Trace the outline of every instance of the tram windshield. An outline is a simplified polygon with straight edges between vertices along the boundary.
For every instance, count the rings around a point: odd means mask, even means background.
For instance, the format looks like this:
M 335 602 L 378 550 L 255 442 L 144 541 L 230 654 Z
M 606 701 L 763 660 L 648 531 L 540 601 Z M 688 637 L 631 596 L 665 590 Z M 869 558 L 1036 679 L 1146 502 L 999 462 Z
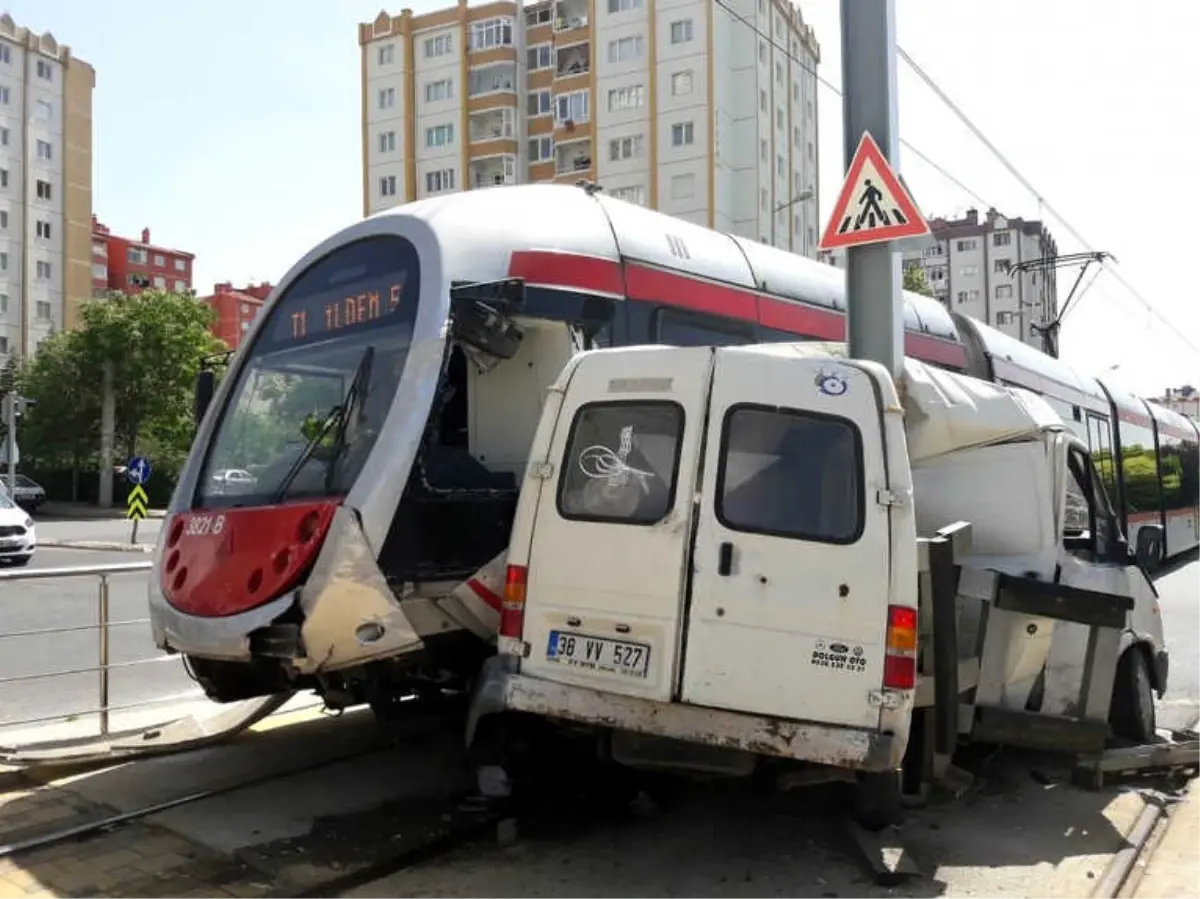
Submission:
M 340 248 L 314 264 L 273 304 L 227 398 L 197 485 L 197 506 L 267 505 L 297 499 L 344 495 L 353 484 L 383 426 L 407 359 L 418 300 L 419 265 L 415 249 L 404 239 L 390 235 L 364 239 Z

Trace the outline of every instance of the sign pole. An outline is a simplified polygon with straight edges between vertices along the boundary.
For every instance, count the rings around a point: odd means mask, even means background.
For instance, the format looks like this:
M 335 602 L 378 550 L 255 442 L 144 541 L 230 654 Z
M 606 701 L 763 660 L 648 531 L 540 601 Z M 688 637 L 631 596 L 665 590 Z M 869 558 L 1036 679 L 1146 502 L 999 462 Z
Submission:
M 6 419 L 7 484 L 9 492 L 15 499 L 16 447 L 16 416 L 17 398 L 14 392 L 10 391 L 4 399 L 4 411 Z
M 895 0 L 840 0 L 845 165 L 849 169 L 864 133 L 872 136 L 888 162 L 894 164 L 898 157 L 898 123 Z M 881 362 L 896 377 L 903 368 L 903 314 L 901 257 L 889 242 L 852 246 L 847 251 L 847 338 L 850 357 Z
M 126 467 L 126 479 L 132 485 L 127 498 L 127 517 L 132 521 L 130 544 L 136 545 L 139 522 L 147 514 L 148 498 L 143 486 L 149 481 L 152 471 L 149 461 L 142 457 L 136 456 L 130 459 Z

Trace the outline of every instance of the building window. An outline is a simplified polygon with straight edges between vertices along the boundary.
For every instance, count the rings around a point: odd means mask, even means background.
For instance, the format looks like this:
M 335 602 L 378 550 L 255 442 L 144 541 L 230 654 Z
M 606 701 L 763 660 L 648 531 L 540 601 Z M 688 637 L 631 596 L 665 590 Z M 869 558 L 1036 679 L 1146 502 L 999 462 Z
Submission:
M 609 90 L 608 98 L 608 108 L 610 112 L 614 112 L 641 108 L 644 104 L 645 92 L 643 85 L 637 85 Z
M 769 159 L 769 146 L 767 141 L 765 138 L 760 140 L 760 159 L 765 162 Z
M 0 63 L 7 64 L 11 64 L 11 51 L 9 45 L 6 43 L 0 42 Z
M 644 0 L 608 0 L 608 10 L 611 15 L 620 12 L 642 9 L 644 6 Z
M 776 117 L 776 125 L 779 130 L 785 130 L 784 116 L 784 112 L 782 108 L 777 108 Z
M 426 129 L 426 146 L 430 148 L 449 146 L 453 141 L 454 133 L 452 124 L 443 124 Z
M 550 115 L 550 110 L 553 109 L 553 105 L 550 101 L 550 91 L 532 91 L 529 95 L 526 110 L 532 119 L 542 115 Z
M 995 292 L 995 297 L 998 299 L 1012 299 L 1013 291 L 1012 285 L 997 285 Z
M 153 278 L 153 285 L 156 289 L 165 290 L 166 286 L 166 278 L 160 275 Z
M 7 294 L 0 293 L 0 314 L 7 314 L 9 305 L 9 298 Z
M 672 199 L 686 199 L 692 197 L 695 191 L 695 176 L 691 173 L 681 174 L 671 177 L 670 187 Z
M 394 45 L 389 43 L 378 48 L 378 65 L 385 66 L 393 64 L 394 60 Z
M 608 58 L 610 63 L 622 62 L 641 58 L 644 51 L 644 36 L 637 35 L 610 41 L 608 48 Z
M 428 83 L 425 87 L 425 99 L 427 103 L 443 101 L 448 100 L 452 98 L 452 83 L 450 79 L 443 79 Z
M 995 315 L 995 324 L 999 326 L 1010 325 L 1014 322 L 1016 313 L 1012 311 L 998 311 Z
M 453 51 L 452 34 L 443 34 L 425 40 L 424 45 L 424 53 L 426 58 L 432 58 L 449 54 Z
M 0 272 L 8 269 L 8 252 L 0 252 Z
M 694 125 L 691 121 L 672 125 L 671 137 L 673 146 L 678 147 L 694 144 Z
M 1000 258 L 993 261 L 993 269 L 994 273 L 1008 274 L 1011 269 L 1012 264 L 1010 258 Z
M 0 85 L 0 105 L 9 105 L 10 101 L 10 90 L 8 86 Z
M 381 154 L 395 151 L 395 131 L 379 132 L 379 151 Z
M 993 233 L 992 238 L 993 246 L 999 247 L 1003 246 L 1007 246 L 1011 244 L 1011 232 L 1005 231 Z
M 642 155 L 643 149 L 643 138 L 640 134 L 626 137 L 614 139 L 609 142 L 609 151 L 610 161 L 620 161 L 635 158 Z
M 964 277 L 974 277 L 978 275 L 978 266 L 974 265 L 969 265 L 967 266 L 963 266 L 960 270 L 960 275 Z
M 174 269 L 179 272 L 185 272 L 187 269 L 187 265 L 185 260 L 176 258 L 174 261 Z
M 7 230 L 9 222 L 9 215 L 7 210 L 0 210 L 0 230 Z
M 51 63 L 45 60 L 38 59 L 36 63 L 36 73 L 38 78 L 49 81 L 53 81 L 53 69 Z
M 554 151 L 554 145 L 553 138 L 548 136 L 543 136 L 534 138 L 529 140 L 529 158 L 531 163 L 537 163 L 549 160 L 553 157 Z
M 760 89 L 760 109 L 765 112 L 768 108 L 768 101 L 767 94 L 765 90 Z
M 396 93 L 394 87 L 379 89 L 378 98 L 378 105 L 380 109 L 387 109 L 395 107 Z
M 532 71 L 548 68 L 553 64 L 553 54 L 551 45 L 547 44 L 540 44 L 527 49 L 527 68 Z
M 0 146 L 8 146 L 10 133 L 8 128 L 0 126 Z
M 38 199 L 49 201 L 52 200 L 53 194 L 51 183 L 39 179 L 36 182 L 36 195 Z
M 556 102 L 555 116 L 557 122 L 564 122 L 569 121 L 577 123 L 587 122 L 589 118 L 589 111 L 590 91 L 582 90 L 559 95 L 555 98 Z
M 385 197 L 396 195 L 396 177 L 392 174 L 379 178 L 380 195 Z
M 552 10 L 550 4 L 548 3 L 542 6 L 527 9 L 525 14 L 526 18 L 526 25 L 531 28 L 540 25 L 549 23 L 552 18 Z
M 40 220 L 36 222 L 35 230 L 37 238 L 48 240 L 51 238 L 51 223 L 48 221 L 42 221 Z M 5 220 L 4 225 L 8 224 Z
M 94 280 L 105 280 L 107 277 L 107 270 L 106 266 L 99 264 L 92 264 L 92 275 Z
M 40 260 L 36 262 L 36 278 L 39 280 L 50 280 L 52 275 L 52 267 L 50 262 Z
M 679 44 L 689 42 L 693 39 L 693 23 L 691 19 L 686 19 L 673 22 L 670 25 L 670 39 L 672 44 Z
M 187 290 L 187 285 L 185 281 L 181 280 L 174 280 L 174 291 L 177 293 L 182 293 Z
M 145 265 L 147 261 L 147 254 L 145 250 L 138 248 L 131 248 L 128 250 L 127 257 L 129 262 L 140 265 Z
M 977 248 L 977 241 L 974 239 L 966 239 L 956 241 L 956 250 L 959 252 L 972 251 Z
M 165 260 L 163 256 L 156 254 L 154 257 L 154 263 L 155 267 L 160 267 L 160 268 L 165 266 Z
M 42 100 L 36 101 L 34 113 L 36 119 L 49 121 L 53 116 L 53 107 L 50 102 Z
M 632 186 L 613 189 L 610 193 L 613 197 L 624 201 L 644 206 L 645 204 L 645 192 L 643 187 L 639 185 Z
M 8 186 L 9 174 L 7 169 L 0 169 L 0 188 L 7 188 Z
M 784 72 L 782 63 L 776 60 L 775 67 L 775 74 L 776 82 L 782 85 Z
M 691 70 L 688 70 L 680 72 L 674 73 L 671 80 L 671 88 L 673 96 L 686 96 L 691 94 L 693 89 L 693 74 Z
M 505 16 L 471 24 L 469 49 L 474 52 L 504 46 L 512 46 L 514 20 Z
M 455 187 L 454 169 L 444 169 L 426 173 L 426 189 L 428 193 L 435 193 L 443 191 L 453 191 Z

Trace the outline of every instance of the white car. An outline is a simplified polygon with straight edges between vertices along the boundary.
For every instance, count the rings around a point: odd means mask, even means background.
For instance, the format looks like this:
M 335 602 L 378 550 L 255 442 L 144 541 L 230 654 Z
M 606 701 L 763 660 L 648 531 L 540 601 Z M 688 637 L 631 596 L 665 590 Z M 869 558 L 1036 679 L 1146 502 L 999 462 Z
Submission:
M 7 490 L 0 486 L 0 563 L 7 563 L 20 566 L 26 565 L 34 556 L 37 544 L 34 522 L 27 512 L 14 503 Z

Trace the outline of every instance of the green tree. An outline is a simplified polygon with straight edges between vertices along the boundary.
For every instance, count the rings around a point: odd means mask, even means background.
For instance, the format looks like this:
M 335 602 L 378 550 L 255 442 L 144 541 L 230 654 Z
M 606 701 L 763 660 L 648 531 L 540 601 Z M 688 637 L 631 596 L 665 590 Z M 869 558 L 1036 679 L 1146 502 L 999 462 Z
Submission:
M 922 266 L 915 264 L 904 265 L 903 274 L 903 289 L 912 292 L 933 297 L 933 292 L 928 283 L 925 270 Z

